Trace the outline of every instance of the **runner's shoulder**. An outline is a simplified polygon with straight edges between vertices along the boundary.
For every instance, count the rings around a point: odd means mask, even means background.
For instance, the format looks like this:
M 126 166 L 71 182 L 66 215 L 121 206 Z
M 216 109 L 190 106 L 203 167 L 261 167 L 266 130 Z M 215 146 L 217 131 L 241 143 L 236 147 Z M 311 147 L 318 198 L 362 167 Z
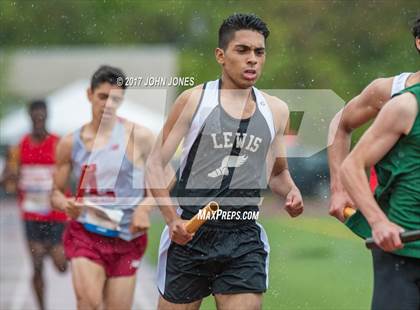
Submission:
M 409 133 L 414 123 L 418 113 L 418 104 L 415 96 L 412 93 L 408 92 L 395 97 L 387 103 L 381 111 L 387 115 L 386 123 L 399 132 L 401 132 L 406 135 Z
M 139 143 L 153 141 L 155 136 L 152 130 L 145 126 L 128 120 L 126 119 L 122 119 L 122 121 L 127 131 L 128 130 L 133 130 L 133 135 L 136 142 Z
M 363 92 L 371 98 L 374 98 L 377 103 L 379 101 L 376 99 L 382 99 L 382 101 L 387 101 L 391 96 L 394 77 L 386 77 L 382 78 L 378 78 L 373 80 L 363 91 Z
M 73 142 L 74 138 L 73 139 L 74 134 L 73 133 L 69 133 L 60 138 L 60 140 L 58 141 L 56 150 L 57 154 L 57 158 L 66 159 L 70 159 L 73 146 Z
M 203 85 L 205 84 L 201 84 L 194 87 L 188 89 L 182 92 L 177 98 L 171 109 L 171 114 L 169 118 L 173 120 L 178 117 L 182 115 L 182 118 L 190 122 L 198 106 L 203 93 Z
M 196 86 L 195 86 L 184 91 L 179 95 L 176 101 L 176 105 L 178 103 L 185 106 L 190 104 L 197 103 L 198 105 L 198 101 L 201 96 L 203 89 L 204 84 L 200 84 Z M 198 100 L 193 100 L 196 99 Z
M 284 128 L 289 118 L 289 109 L 287 103 L 275 96 L 273 96 L 263 92 L 261 92 L 270 108 L 275 123 L 276 133 L 280 128 Z
M 59 141 L 60 140 L 60 136 L 54 133 L 50 133 L 48 134 L 48 138 L 51 142 L 52 140 L 52 143 L 56 145 Z
M 264 92 L 260 91 L 263 96 L 273 112 L 274 113 L 284 113 L 288 114 L 288 110 L 289 111 L 287 103 L 275 96 L 270 95 Z
M 418 115 L 418 105 L 417 100 L 414 94 L 410 92 L 407 92 L 393 98 L 389 103 L 390 109 L 400 116 L 401 120 L 407 119 L 407 117 L 414 116 Z

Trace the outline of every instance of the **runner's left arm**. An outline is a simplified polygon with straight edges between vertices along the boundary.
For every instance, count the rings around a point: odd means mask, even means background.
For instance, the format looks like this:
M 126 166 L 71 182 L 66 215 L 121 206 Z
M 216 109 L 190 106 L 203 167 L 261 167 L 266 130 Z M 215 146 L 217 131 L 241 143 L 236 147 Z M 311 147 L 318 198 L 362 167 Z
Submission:
M 53 190 L 50 197 L 51 205 L 54 209 L 65 212 L 70 217 L 73 219 L 77 219 L 82 210 L 82 206 L 76 202 L 75 197 L 67 198 L 64 193 L 68 187 L 68 182 L 71 174 L 72 164 L 71 154 L 73 145 L 73 138 L 71 134 L 61 138 L 56 147 L 56 161 L 53 179 Z
M 392 251 L 402 247 L 402 245 L 399 234 L 402 230 L 402 228 L 388 220 L 388 219 L 377 203 L 371 191 L 365 169 L 375 164 L 388 153 L 397 142 L 402 135 L 408 134 L 415 120 L 418 111 L 416 100 L 412 94 L 408 93 L 399 96 L 392 99 L 382 108 L 372 126 L 366 131 L 353 150 L 341 165 L 340 174 L 341 181 L 355 204 L 365 217 L 372 229 L 372 234 L 375 241 L 384 251 Z
M 284 198 L 285 198 L 285 210 L 293 217 L 299 216 L 303 211 L 303 200 L 300 192 L 293 180 L 289 172 L 288 168 L 286 152 L 284 140 L 285 136 L 286 128 L 288 128 L 289 111 L 287 105 L 278 98 L 270 96 L 268 98 L 273 114 L 276 130 L 276 135 L 271 145 L 270 151 L 267 164 L 268 168 L 272 168 L 269 181 L 269 186 L 274 193 Z
M 143 232 L 150 228 L 150 213 L 156 203 L 148 186 L 145 179 L 145 183 L 138 186 L 144 186 L 144 197 L 141 201 L 136 208 L 134 212 L 130 229 L 132 233 L 139 232 Z M 137 153 L 139 155 L 134 160 L 142 164 L 142 169 L 145 169 L 145 164 L 147 160 L 152 148 L 155 141 L 155 137 L 153 133 L 148 129 L 142 126 L 134 125 L 134 153 Z

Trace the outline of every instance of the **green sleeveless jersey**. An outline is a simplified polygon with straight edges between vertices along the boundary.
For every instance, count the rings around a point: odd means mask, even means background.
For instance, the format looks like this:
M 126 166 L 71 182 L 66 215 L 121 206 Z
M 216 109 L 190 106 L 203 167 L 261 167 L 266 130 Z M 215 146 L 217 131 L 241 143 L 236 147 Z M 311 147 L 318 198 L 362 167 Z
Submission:
M 375 198 L 381 208 L 390 220 L 408 231 L 420 229 L 420 113 L 418 113 L 411 130 L 408 135 L 402 136 L 393 147 L 375 166 L 378 179 L 378 184 L 375 194 Z M 361 237 L 366 238 L 371 236 L 371 230 L 366 220 L 360 211 L 358 211 L 346 221 L 346 225 L 355 233 Z M 399 255 L 420 258 L 420 241 L 404 244 L 404 248 L 393 252 Z M 420 83 L 405 89 L 396 95 L 398 95 L 408 92 L 415 94 L 420 112 Z

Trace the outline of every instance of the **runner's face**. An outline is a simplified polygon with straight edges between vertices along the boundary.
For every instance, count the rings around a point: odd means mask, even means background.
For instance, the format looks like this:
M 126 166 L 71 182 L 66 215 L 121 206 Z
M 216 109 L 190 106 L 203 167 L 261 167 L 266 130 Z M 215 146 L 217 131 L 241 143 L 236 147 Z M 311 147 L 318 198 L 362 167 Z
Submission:
M 224 76 L 232 80 L 234 84 L 241 88 L 248 88 L 254 85 L 260 76 L 265 62 L 265 40 L 263 35 L 257 31 L 247 30 L 240 30 L 235 32 L 233 37 L 225 50 L 218 48 L 216 51 L 216 56 L 217 60 L 223 67 Z
M 93 118 L 105 121 L 113 120 L 115 118 L 117 109 L 121 104 L 123 100 L 124 94 L 124 90 L 120 87 L 106 82 L 101 84 L 93 90 L 90 87 L 88 90 L 88 98 L 92 105 L 93 114 Z
M 42 108 L 38 108 L 31 111 L 30 115 L 33 127 L 33 131 L 35 134 L 39 132 L 41 132 L 45 130 L 45 126 L 46 122 L 47 114 L 46 110 Z

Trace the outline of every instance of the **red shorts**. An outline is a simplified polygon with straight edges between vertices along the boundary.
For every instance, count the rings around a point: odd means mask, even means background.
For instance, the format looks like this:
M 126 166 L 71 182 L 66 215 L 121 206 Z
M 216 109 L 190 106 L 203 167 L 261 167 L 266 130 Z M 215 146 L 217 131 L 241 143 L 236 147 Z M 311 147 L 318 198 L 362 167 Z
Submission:
M 83 225 L 75 221 L 71 221 L 67 226 L 63 238 L 64 250 L 68 259 L 79 257 L 84 257 L 102 266 L 105 270 L 107 277 L 131 276 L 135 274 L 147 245 L 147 234 L 142 235 L 137 238 L 130 241 L 126 241 L 119 238 L 111 238 L 88 232 L 84 229 Z

